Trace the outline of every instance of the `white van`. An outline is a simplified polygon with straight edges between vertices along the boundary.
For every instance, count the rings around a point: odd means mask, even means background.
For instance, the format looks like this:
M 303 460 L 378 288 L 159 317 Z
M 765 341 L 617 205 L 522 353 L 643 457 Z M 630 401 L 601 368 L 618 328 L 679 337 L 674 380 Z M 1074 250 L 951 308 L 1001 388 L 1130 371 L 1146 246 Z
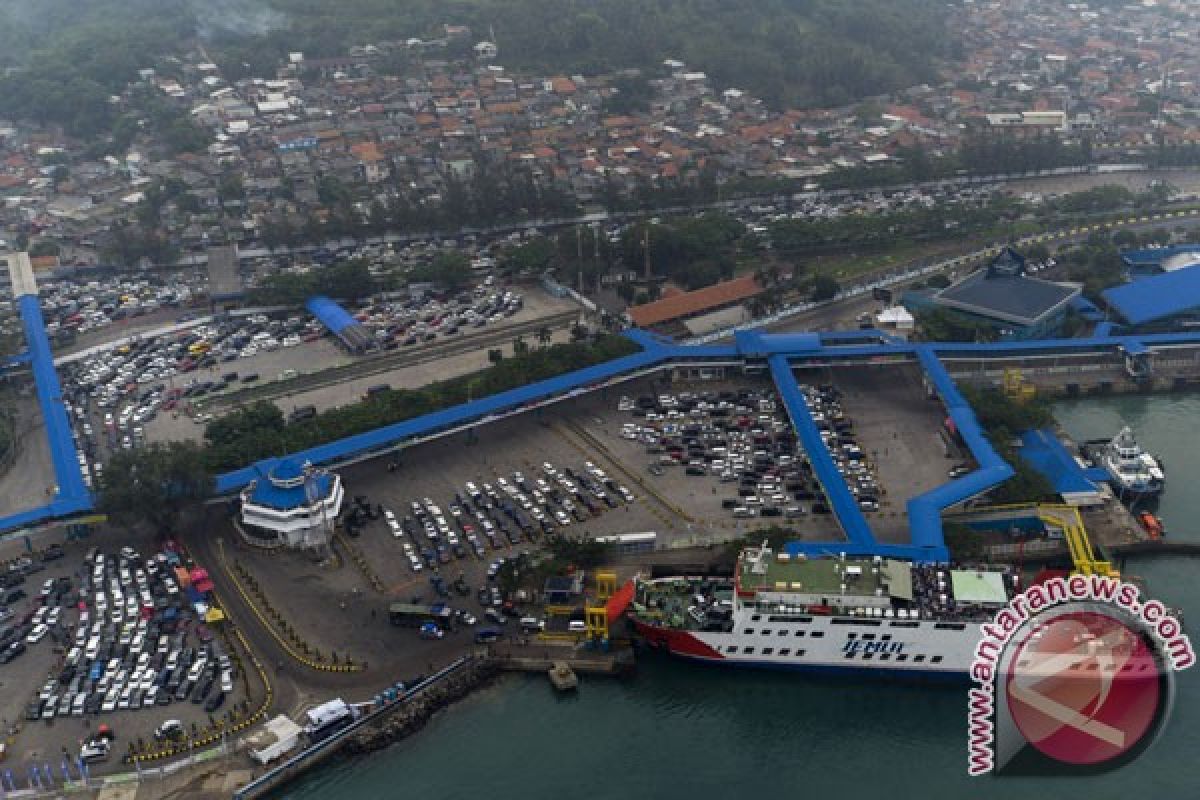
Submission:
M 575 632 L 582 633 L 586 632 L 586 623 L 582 620 L 572 620 L 568 622 L 568 632 L 577 633 Z

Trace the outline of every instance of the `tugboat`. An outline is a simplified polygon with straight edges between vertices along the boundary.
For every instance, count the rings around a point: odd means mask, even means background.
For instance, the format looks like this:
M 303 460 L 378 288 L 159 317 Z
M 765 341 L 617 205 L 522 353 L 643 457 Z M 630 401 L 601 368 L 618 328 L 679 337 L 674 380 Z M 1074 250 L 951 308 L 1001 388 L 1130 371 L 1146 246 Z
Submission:
M 1121 499 L 1136 499 L 1160 495 L 1165 486 L 1165 474 L 1158 460 L 1138 445 L 1129 427 L 1125 427 L 1099 453 L 1098 462 L 1107 472 L 1111 483 Z

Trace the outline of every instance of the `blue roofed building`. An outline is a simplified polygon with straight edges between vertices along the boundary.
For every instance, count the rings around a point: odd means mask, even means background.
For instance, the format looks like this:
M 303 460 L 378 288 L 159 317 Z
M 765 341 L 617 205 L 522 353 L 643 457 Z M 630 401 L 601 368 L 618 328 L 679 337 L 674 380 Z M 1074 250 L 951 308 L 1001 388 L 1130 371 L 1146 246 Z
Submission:
M 917 313 L 938 309 L 972 322 L 995 329 L 1000 338 L 1019 340 L 1045 338 L 1059 335 L 1081 292 L 1080 285 L 1047 281 L 1027 276 L 1025 257 L 1011 248 L 1005 248 L 985 267 L 936 292 L 910 292 L 903 297 L 904 306 Z
M 315 296 L 306 301 L 306 307 L 343 345 L 350 353 L 359 354 L 378 348 L 378 342 L 360 322 L 332 299 L 322 296 Z
M 1102 505 L 1109 496 L 1103 489 L 1105 477 L 1103 471 L 1085 467 L 1066 449 L 1052 429 L 1026 431 L 1020 435 L 1021 446 L 1018 450 L 1019 457 L 1047 479 L 1065 504 L 1084 507 Z
M 244 535 L 253 543 L 304 549 L 321 549 L 327 547 L 344 498 L 344 491 L 339 475 L 293 458 L 286 458 L 276 463 L 265 477 L 252 481 L 241 493 L 241 523 Z
M 1181 245 L 1177 246 L 1153 247 L 1126 251 L 1121 254 L 1126 270 L 1126 277 L 1130 280 L 1137 280 L 1183 269 L 1191 266 L 1200 265 L 1200 245 Z
M 1200 324 L 1200 263 L 1146 277 L 1103 291 L 1102 296 L 1113 317 L 1128 327 L 1140 332 L 1168 331 Z

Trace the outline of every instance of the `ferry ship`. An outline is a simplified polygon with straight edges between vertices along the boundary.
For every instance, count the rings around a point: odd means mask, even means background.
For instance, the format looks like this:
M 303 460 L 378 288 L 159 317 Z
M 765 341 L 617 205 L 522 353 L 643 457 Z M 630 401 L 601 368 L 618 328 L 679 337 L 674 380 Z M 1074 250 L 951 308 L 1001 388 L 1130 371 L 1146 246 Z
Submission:
M 1125 426 L 1100 452 L 1097 459 L 1110 477 L 1110 481 L 1120 497 L 1124 499 L 1156 496 L 1162 492 L 1165 486 L 1165 474 L 1158 460 L 1138 445 L 1130 428 Z
M 953 568 L 878 557 L 848 557 L 841 553 L 818 559 L 774 551 L 765 544 L 741 552 L 733 579 L 671 577 L 637 582 L 628 615 L 642 641 L 677 656 L 713 664 L 919 680 L 966 681 L 981 628 L 1019 590 L 1019 575 L 1007 567 Z

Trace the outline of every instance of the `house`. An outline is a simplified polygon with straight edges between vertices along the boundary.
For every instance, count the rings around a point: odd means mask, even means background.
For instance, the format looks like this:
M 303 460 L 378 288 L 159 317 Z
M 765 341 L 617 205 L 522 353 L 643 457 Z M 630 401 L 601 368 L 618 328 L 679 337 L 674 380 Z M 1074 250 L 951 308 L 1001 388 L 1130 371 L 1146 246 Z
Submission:
M 762 290 L 752 274 L 688 292 L 681 292 L 650 303 L 630 307 L 625 313 L 631 323 L 639 327 L 648 328 L 685 320 L 690 318 L 736 306 L 759 294 Z

